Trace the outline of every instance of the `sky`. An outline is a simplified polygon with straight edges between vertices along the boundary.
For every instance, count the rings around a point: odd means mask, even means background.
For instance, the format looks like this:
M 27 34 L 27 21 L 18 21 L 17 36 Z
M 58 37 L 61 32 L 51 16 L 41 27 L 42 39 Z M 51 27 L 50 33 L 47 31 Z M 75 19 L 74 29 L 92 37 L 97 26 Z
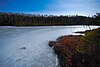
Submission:
M 22 13 L 37 14 L 44 14 L 42 15 L 46 14 L 51 15 L 49 14 L 54 15 L 77 15 L 75 14 L 80 15 L 86 15 L 90 16 L 96 14 L 98 12 L 100 12 L 100 0 L 0 0 L 0 12 L 14 12 L 19 13 L 17 12 Z

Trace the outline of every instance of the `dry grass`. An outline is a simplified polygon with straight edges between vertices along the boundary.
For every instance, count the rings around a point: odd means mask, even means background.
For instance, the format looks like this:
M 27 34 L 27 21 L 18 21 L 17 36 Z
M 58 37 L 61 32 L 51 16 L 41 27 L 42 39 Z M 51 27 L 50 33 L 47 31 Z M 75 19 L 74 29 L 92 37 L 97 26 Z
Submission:
M 49 46 L 51 46 L 52 48 L 52 45 L 55 52 L 58 56 L 60 66 L 63 67 L 70 67 L 72 64 L 72 56 L 74 55 L 75 51 L 75 50 L 81 43 L 80 38 L 82 37 L 79 35 L 70 35 L 66 36 L 62 36 L 57 39 L 57 41 L 51 41 L 49 42 Z

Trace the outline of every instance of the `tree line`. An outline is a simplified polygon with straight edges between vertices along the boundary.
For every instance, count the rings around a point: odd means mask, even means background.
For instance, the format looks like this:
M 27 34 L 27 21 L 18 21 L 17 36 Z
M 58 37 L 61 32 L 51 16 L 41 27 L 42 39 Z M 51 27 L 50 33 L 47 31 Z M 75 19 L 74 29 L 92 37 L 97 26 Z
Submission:
M 45 15 L 35 14 L 31 14 L 17 13 L 4 12 L 0 12 L 0 26 L 50 26 L 57 25 L 55 26 L 62 25 L 100 25 L 100 13 L 95 13 L 97 14 L 91 17 L 83 16 L 74 15 L 72 16 L 67 16 L 59 15 L 61 16 L 49 15 Z

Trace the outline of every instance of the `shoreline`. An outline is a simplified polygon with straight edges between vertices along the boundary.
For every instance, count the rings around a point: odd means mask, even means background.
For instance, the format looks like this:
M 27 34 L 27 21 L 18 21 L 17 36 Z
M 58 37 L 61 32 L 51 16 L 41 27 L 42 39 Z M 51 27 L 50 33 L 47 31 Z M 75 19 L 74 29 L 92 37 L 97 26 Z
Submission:
M 59 63 L 60 67 L 71 67 L 72 65 L 72 57 L 75 53 L 75 49 L 80 46 L 78 45 L 81 44 L 80 37 L 81 39 L 82 35 L 66 35 L 68 36 L 64 35 L 66 36 L 62 36 L 56 39 L 58 40 L 54 41 L 49 41 L 49 46 L 52 47 L 53 47 L 54 52 L 57 56 L 58 60 L 58 65 Z M 72 42 L 73 42 L 73 43 L 72 44 Z
M 77 33 L 81 33 L 85 35 L 65 35 L 57 38 L 56 41 L 49 41 L 49 46 L 53 48 L 54 52 L 57 56 L 58 60 L 58 63 L 60 67 L 95 67 L 95 66 L 99 67 L 100 66 L 99 62 L 100 64 L 100 59 L 97 58 L 100 57 L 100 53 L 97 52 L 100 52 L 99 47 L 100 49 L 100 41 L 99 43 L 100 39 L 99 40 L 100 32 L 100 26 L 99 28 L 91 30 L 88 30 L 83 32 L 79 31 L 81 32 L 75 32 Z

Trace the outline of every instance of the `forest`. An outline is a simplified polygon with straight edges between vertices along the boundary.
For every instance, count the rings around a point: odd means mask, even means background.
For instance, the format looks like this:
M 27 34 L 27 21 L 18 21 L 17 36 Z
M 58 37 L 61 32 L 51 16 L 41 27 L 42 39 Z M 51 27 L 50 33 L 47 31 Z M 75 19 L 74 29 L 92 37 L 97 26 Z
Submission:
M 0 26 L 55 26 L 64 25 L 62 26 L 69 25 L 100 25 L 100 13 L 95 13 L 97 14 L 92 16 L 92 17 L 83 16 L 75 15 L 70 16 L 72 15 L 70 15 L 66 16 L 68 15 L 63 16 L 65 15 L 56 16 L 58 15 L 46 15 L 34 14 L 30 14 L 18 13 L 4 12 L 0 12 Z

